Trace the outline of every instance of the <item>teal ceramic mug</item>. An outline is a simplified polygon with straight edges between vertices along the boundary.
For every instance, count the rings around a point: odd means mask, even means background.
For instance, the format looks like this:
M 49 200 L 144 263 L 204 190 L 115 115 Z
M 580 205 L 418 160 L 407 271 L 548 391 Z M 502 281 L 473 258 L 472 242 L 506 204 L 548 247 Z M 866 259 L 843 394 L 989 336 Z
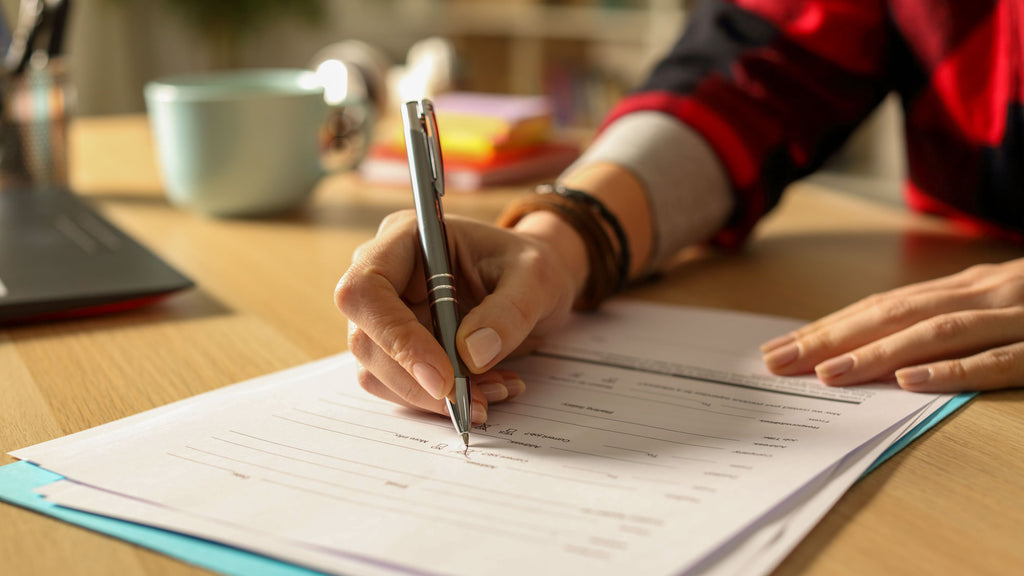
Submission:
M 313 72 L 300 69 L 249 69 L 163 78 L 145 85 L 145 98 L 164 186 L 171 202 L 211 216 L 237 217 L 266 215 L 294 208 L 306 200 L 323 174 L 318 139 L 332 111 L 323 98 L 324 90 Z

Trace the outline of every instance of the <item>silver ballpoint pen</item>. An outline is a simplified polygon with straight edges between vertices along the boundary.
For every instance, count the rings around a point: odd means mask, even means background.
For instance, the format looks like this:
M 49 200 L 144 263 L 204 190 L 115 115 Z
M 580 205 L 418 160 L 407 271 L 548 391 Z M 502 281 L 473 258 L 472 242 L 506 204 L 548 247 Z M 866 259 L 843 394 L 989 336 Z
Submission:
M 470 374 L 458 355 L 455 339 L 460 320 L 448 247 L 441 197 L 444 193 L 444 177 L 439 136 L 433 106 L 429 99 L 405 102 L 402 112 L 411 181 L 414 194 L 423 265 L 425 273 L 434 335 L 449 357 L 454 370 L 454 391 L 446 400 L 453 423 L 465 446 L 469 446 L 469 431 L 471 420 Z

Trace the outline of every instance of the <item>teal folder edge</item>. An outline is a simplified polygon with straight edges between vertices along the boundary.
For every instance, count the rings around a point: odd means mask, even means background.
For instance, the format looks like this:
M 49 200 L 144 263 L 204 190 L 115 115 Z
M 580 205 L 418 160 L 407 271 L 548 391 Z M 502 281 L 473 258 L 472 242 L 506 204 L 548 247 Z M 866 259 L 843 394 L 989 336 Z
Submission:
M 232 576 L 314 576 L 322 573 L 214 542 L 160 529 L 61 507 L 48 502 L 33 491 L 38 488 L 59 480 L 61 476 L 26 462 L 17 462 L 0 467 L 0 500 L 145 547 L 198 566 Z M 885 451 L 865 472 L 865 476 L 928 430 L 968 402 L 977 393 L 963 393 L 952 399 Z
M 38 512 L 82 527 L 142 546 L 195 565 L 232 576 L 323 576 L 322 573 L 222 544 L 161 529 L 61 507 L 48 502 L 33 490 L 61 479 L 61 476 L 30 463 L 22 461 L 0 467 L 0 500 Z
M 978 392 L 966 392 L 957 395 L 951 399 L 938 410 L 920 423 L 880 455 L 864 473 L 861 478 L 869 474 L 879 466 L 931 428 L 940 421 L 958 410 L 976 396 Z

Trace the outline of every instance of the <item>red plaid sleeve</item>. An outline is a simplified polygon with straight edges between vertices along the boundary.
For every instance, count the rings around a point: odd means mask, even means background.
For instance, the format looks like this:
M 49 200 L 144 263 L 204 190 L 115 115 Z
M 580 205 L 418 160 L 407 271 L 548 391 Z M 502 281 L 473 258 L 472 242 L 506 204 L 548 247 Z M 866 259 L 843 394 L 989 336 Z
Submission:
M 625 114 L 646 109 L 668 113 L 699 131 L 715 151 L 728 171 L 736 200 L 736 211 L 714 240 L 724 246 L 740 245 L 760 218 L 777 204 L 785 185 L 819 167 L 888 92 L 889 84 L 884 61 L 888 38 L 884 3 L 879 0 L 705 0 L 692 16 L 686 33 L 652 72 L 644 85 L 615 106 L 604 125 Z

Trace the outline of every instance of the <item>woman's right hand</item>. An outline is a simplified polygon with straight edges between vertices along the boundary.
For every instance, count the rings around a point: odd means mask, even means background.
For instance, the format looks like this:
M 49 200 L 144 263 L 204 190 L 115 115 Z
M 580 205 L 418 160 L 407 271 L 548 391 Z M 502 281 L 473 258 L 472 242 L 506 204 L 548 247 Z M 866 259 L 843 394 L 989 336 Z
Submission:
M 473 423 L 485 422 L 487 405 L 519 395 L 526 386 L 514 372 L 494 369 L 496 364 L 517 350 L 531 347 L 536 337 L 565 322 L 588 273 L 584 245 L 573 230 L 549 213 L 530 214 L 513 231 L 451 215 L 445 219 L 457 295 L 463 316 L 456 340 L 461 358 L 472 373 Z M 336 306 L 349 319 L 349 349 L 360 362 L 359 383 L 371 394 L 410 407 L 446 415 L 444 398 L 453 390 L 453 370 L 447 355 L 432 334 L 414 211 L 403 211 L 390 215 L 381 223 L 377 235 L 358 249 L 335 291 Z

